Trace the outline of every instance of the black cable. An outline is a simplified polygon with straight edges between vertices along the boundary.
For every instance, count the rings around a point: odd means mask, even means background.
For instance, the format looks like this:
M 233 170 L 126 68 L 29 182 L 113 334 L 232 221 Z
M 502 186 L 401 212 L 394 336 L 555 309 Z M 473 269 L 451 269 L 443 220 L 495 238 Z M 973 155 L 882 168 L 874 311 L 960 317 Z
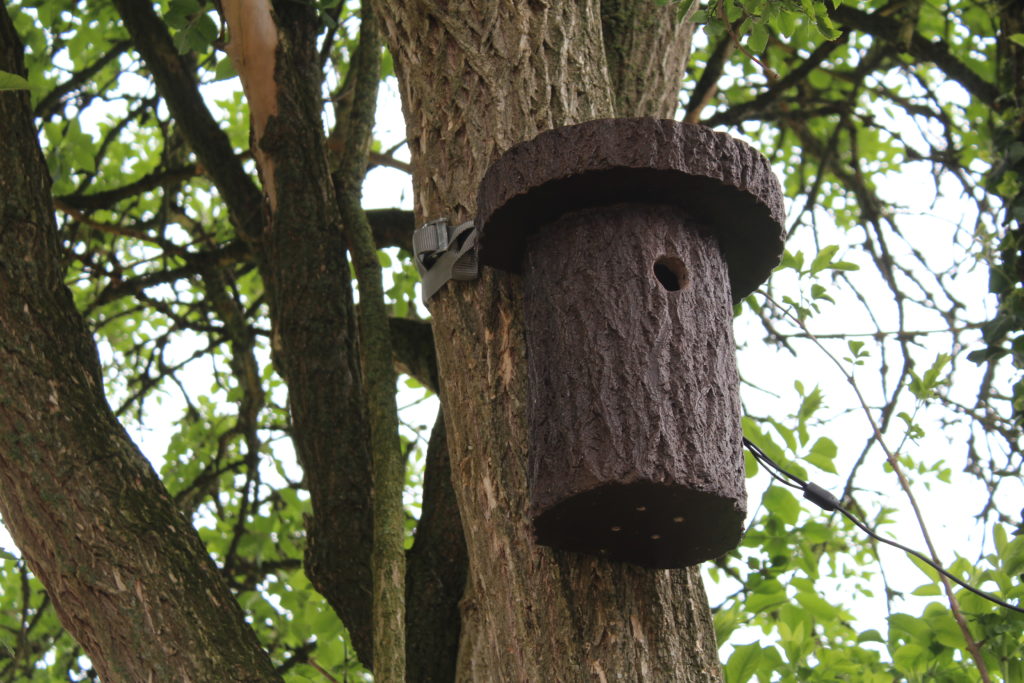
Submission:
M 963 581 L 923 554 L 894 541 L 880 536 L 861 520 L 842 506 L 839 500 L 826 490 L 812 482 L 808 482 L 784 469 L 748 439 L 744 437 L 742 442 L 758 462 L 765 466 L 771 476 L 785 485 L 799 489 L 803 492 L 803 497 L 827 511 L 837 510 L 873 539 L 899 549 L 921 560 L 938 572 L 967 590 L 987 600 L 1003 607 L 1024 614 L 1024 609 L 1006 602 Z

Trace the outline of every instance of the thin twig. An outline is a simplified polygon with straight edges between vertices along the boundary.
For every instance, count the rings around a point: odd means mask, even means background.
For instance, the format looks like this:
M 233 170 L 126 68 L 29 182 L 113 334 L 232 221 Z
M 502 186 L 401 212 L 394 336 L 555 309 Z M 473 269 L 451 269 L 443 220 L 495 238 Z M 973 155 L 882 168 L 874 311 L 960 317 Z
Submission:
M 325 677 L 332 683 L 338 683 L 338 680 L 323 668 L 311 657 L 307 661 L 306 663 L 316 669 L 319 673 Z
M 889 464 L 897 476 L 900 486 L 910 503 L 930 555 L 934 562 L 941 564 L 919 507 L 897 457 L 887 446 L 877 423 L 854 377 L 842 364 L 806 326 L 801 320 L 763 291 L 759 290 L 760 294 L 781 313 L 802 329 L 807 336 L 833 363 L 840 371 L 852 388 L 873 432 L 875 440 L 883 451 Z M 990 683 L 990 677 L 978 645 L 971 634 L 948 579 L 939 573 L 938 578 L 944 588 L 953 615 L 959 627 L 984 683 Z
M 723 3 L 719 3 L 718 8 L 718 14 L 720 19 L 723 23 L 736 47 L 749 59 L 761 67 L 770 83 L 773 83 L 779 79 L 779 74 L 770 67 L 762 60 L 750 52 L 745 46 L 741 44 L 740 39 L 726 16 Z

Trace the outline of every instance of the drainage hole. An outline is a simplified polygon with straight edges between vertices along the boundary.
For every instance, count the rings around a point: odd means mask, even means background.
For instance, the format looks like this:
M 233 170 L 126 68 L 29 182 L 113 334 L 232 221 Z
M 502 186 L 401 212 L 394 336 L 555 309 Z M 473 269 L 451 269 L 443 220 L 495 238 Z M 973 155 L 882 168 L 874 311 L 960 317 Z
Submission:
M 653 271 L 656 278 L 666 291 L 678 291 L 687 287 L 688 283 L 688 273 L 685 265 L 679 258 L 667 256 L 663 256 L 654 263 Z

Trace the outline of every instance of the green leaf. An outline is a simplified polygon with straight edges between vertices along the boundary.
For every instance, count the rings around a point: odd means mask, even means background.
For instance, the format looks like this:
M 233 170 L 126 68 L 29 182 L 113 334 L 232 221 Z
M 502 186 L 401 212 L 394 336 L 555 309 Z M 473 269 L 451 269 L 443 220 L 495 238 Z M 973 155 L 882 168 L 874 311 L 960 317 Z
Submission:
M 810 267 L 810 273 L 813 274 L 825 269 L 831 264 L 832 258 L 838 251 L 838 245 L 827 245 L 820 250 L 813 260 Z
M 925 644 L 929 643 L 931 631 L 927 624 L 920 619 L 904 613 L 895 613 L 889 618 L 890 638 L 894 635 L 901 635 L 908 636 L 910 640 Z
M 200 14 L 174 35 L 173 41 L 179 52 L 183 54 L 188 52 L 205 53 L 216 39 L 219 32 L 214 21 L 206 14 Z
M 758 473 L 760 469 L 757 461 L 749 452 L 745 452 L 745 478 L 752 478 Z
M 927 667 L 928 661 L 933 655 L 924 647 L 917 644 L 911 643 L 899 647 L 893 654 L 893 663 L 903 672 L 909 674 L 918 674 L 923 672 Z
M 923 560 L 916 556 L 908 554 L 907 556 L 927 577 L 933 581 L 938 581 L 938 577 L 939 575 L 936 570 Z
M 798 592 L 795 597 L 796 601 L 803 607 L 813 616 L 820 621 L 834 621 L 841 612 L 838 608 L 815 593 L 807 592 Z
M 820 387 L 816 386 L 811 392 L 804 396 L 797 414 L 798 420 L 802 423 L 806 422 L 822 405 L 823 399 Z
M 762 655 L 762 647 L 757 642 L 736 646 L 724 669 L 726 683 L 746 683 L 756 674 Z
M 1010 576 L 1016 576 L 1024 574 L 1024 536 L 1019 536 L 1005 546 L 1001 555 L 1003 571 Z
M 870 642 L 878 642 L 883 643 L 885 642 L 878 630 L 874 629 L 870 629 L 858 634 L 857 639 L 857 643 Z
M 749 49 L 755 53 L 762 53 L 765 49 L 769 36 L 768 30 L 763 23 L 755 23 L 748 38 L 747 44 Z
M 943 611 L 942 613 L 936 614 L 928 620 L 933 632 L 933 637 L 935 641 L 951 649 L 962 649 L 966 647 L 966 643 L 962 632 L 949 612 Z
M 921 400 L 927 400 L 936 394 L 938 388 L 947 382 L 944 380 L 940 380 L 939 376 L 952 357 L 947 354 L 939 354 L 931 367 L 924 374 L 919 376 L 912 369 L 910 373 L 911 379 L 907 387 L 915 397 Z
M 0 91 L 11 90 L 26 90 L 30 88 L 29 82 L 23 77 L 19 75 L 0 70 Z
M 214 74 L 214 81 L 218 81 L 227 80 L 236 77 L 238 74 L 231 59 L 221 59 L 217 64 Z
M 1009 40 L 1020 46 L 1024 47 L 1024 33 L 1017 33 L 1009 35 Z
M 815 441 L 810 453 L 805 460 L 822 470 L 834 474 L 838 473 L 833 461 L 837 454 L 837 448 L 834 442 L 824 436 Z
M 811 286 L 811 293 L 812 299 L 819 300 L 825 300 L 835 304 L 835 300 L 827 293 L 827 289 L 821 284 L 816 283 Z
M 787 489 L 780 486 L 772 486 L 766 492 L 764 496 L 764 504 L 767 509 L 785 523 L 789 525 L 795 525 L 798 519 L 801 509 L 801 505 L 794 495 Z
M 5 550 L 0 549 L 0 561 L 18 561 L 19 558 L 15 555 Z
M 799 272 L 803 270 L 804 257 L 803 253 L 799 251 L 795 253 L 786 250 L 777 269 L 780 270 L 790 268 Z
M 1002 554 L 1007 544 L 1008 538 L 1005 527 L 1001 524 L 996 524 L 993 529 L 993 540 L 997 553 Z

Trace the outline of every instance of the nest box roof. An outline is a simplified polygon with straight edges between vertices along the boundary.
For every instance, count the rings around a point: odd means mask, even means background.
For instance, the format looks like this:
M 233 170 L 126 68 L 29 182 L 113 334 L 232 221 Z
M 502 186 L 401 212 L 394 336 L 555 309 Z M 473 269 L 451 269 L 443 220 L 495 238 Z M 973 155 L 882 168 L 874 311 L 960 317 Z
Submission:
M 488 169 L 479 187 L 477 225 L 481 232 L 480 263 L 515 272 L 520 269 L 528 235 L 558 216 L 576 209 L 620 203 L 655 203 L 681 206 L 715 233 L 729 268 L 733 299 L 737 302 L 764 282 L 781 258 L 785 234 L 782 190 L 766 158 L 742 141 L 703 126 L 650 118 L 596 120 L 543 132 L 535 138 L 512 147 Z

